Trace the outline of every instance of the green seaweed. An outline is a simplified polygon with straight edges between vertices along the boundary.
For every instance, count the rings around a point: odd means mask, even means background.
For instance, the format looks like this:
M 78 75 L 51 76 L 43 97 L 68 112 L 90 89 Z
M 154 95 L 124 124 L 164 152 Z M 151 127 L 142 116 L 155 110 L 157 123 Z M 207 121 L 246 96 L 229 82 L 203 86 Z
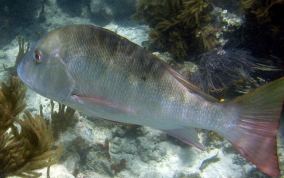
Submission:
M 60 145 L 56 150 L 51 150 L 53 143 L 52 131 L 50 125 L 47 125 L 42 117 L 38 115 L 32 116 L 28 111 L 24 111 L 26 104 L 24 99 L 26 88 L 20 81 L 19 77 L 10 77 L 10 86 L 3 83 L 1 84 L 0 97 L 0 172 L 1 178 L 4 178 L 8 176 L 16 176 L 25 178 L 38 177 L 42 175 L 35 170 L 49 166 L 56 163 L 61 155 L 62 145 Z

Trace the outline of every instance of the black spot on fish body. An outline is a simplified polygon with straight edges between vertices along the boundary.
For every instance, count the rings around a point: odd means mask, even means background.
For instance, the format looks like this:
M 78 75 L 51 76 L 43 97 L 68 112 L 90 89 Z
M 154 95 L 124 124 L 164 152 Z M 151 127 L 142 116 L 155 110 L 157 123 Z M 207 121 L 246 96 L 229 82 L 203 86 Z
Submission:
M 138 57 L 139 63 L 137 63 L 144 67 L 145 71 L 145 72 L 149 73 L 147 72 L 151 72 L 152 66 L 156 64 L 155 63 L 153 59 L 152 61 L 149 57 L 148 59 L 148 56 L 142 55 Z
M 141 79 L 144 81 L 146 81 L 147 77 L 146 79 L 146 76 L 142 76 Z
M 137 47 L 133 45 L 127 45 L 125 49 L 126 54 L 129 56 L 136 56 L 137 52 Z

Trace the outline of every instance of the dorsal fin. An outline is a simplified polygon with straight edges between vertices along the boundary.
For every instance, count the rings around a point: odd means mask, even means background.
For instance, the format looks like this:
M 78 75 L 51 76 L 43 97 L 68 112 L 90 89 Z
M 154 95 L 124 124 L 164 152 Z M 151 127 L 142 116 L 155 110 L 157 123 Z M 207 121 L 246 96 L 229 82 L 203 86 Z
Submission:
M 207 101 L 214 102 L 219 102 L 219 100 L 215 98 L 204 92 L 200 89 L 194 85 L 192 84 L 187 80 L 180 74 L 172 68 L 172 67 L 165 63 L 165 66 L 166 68 L 175 78 L 176 79 L 184 86 L 188 89 L 189 92 L 198 94 L 201 97 L 207 100 Z

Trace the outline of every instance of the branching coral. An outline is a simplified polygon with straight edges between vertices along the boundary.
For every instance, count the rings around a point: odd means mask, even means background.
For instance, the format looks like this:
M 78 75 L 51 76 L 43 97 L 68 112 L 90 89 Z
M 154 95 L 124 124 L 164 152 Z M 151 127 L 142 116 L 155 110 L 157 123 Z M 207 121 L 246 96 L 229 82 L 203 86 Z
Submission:
M 208 1 L 210 0 L 186 0 L 188 1 L 184 1 L 184 8 L 181 13 L 179 18 L 183 19 L 183 22 L 188 25 L 191 26 L 196 26 L 194 25 L 200 26 L 200 16 L 207 14 L 205 13 L 204 13 L 204 9 L 208 7 Z M 204 14 L 202 14 L 203 12 Z
M 46 167 L 56 163 L 60 156 L 62 147 L 61 145 L 55 150 L 51 150 L 53 143 L 52 129 L 46 125 L 42 117 L 38 115 L 33 116 L 26 110 L 20 117 L 20 113 L 22 113 L 26 105 L 25 101 L 23 99 L 27 88 L 21 84 L 19 78 L 11 77 L 10 80 L 10 87 L 2 82 L 2 88 L 0 91 L 0 160 L 0 174 L 3 178 L 8 176 L 31 177 L 38 177 L 42 175 L 35 170 Z
M 235 50 L 228 50 L 223 54 L 219 54 L 215 51 L 205 53 L 200 56 L 200 71 L 192 75 L 191 82 L 206 92 L 213 94 L 212 92 L 218 92 L 226 90 L 231 87 L 235 86 L 237 90 L 237 85 L 249 83 L 250 86 L 255 85 L 254 80 L 250 75 L 256 70 L 256 66 L 255 59 L 247 52 L 242 50 L 238 50 L 234 49 Z
M 149 40 L 151 44 L 156 44 L 156 48 L 160 50 L 165 50 L 166 40 L 165 38 L 162 38 L 162 34 L 157 31 L 154 29 L 150 29 L 149 36 Z
M 175 60 L 182 62 L 190 51 L 209 51 L 213 49 L 218 43 L 216 43 L 217 39 L 212 33 L 204 30 L 206 26 L 210 21 L 210 15 L 209 13 L 212 8 L 208 3 L 209 0 L 140 0 L 137 5 L 137 12 L 131 17 L 135 21 L 143 21 L 147 23 L 150 27 L 149 40 L 151 44 L 150 48 L 157 50 L 168 51 L 172 53 Z M 205 38 L 198 38 L 194 32 L 198 30 L 201 36 Z M 195 50 L 199 47 L 195 44 L 207 45 L 197 50 Z
M 211 51 L 215 46 L 220 45 L 220 42 L 217 40 L 216 35 L 216 34 L 218 31 L 217 29 L 210 25 L 208 25 L 203 27 L 199 30 L 197 30 L 196 35 L 196 37 L 200 38 L 201 45 L 200 45 L 204 50 L 205 51 Z
M 207 52 L 201 55 L 200 54 L 199 67 L 199 71 L 192 74 L 190 81 L 204 91 L 211 94 L 220 99 L 225 98 L 235 97 L 239 93 L 246 93 L 256 88 L 265 83 L 265 80 L 262 80 L 259 73 L 263 73 L 265 71 L 275 71 L 279 70 L 270 63 L 266 63 L 269 61 L 262 59 L 257 59 L 252 56 L 250 52 L 238 49 L 232 49 L 226 51 L 222 53 L 218 53 L 218 51 Z
M 0 136 L 2 136 L 15 121 L 16 120 L 18 115 L 23 111 L 26 106 L 26 101 L 25 103 L 24 98 L 26 91 L 26 87 L 20 83 L 19 79 L 12 77 L 10 77 L 10 86 L 9 86 L 2 82 L 1 84 L 0 97 L 0 128 L 1 126 L 0 132 Z
M 241 0 L 241 9 L 244 15 L 244 23 L 242 27 L 238 31 L 238 33 L 234 34 L 235 42 L 236 40 L 234 47 L 245 49 L 251 51 L 254 56 L 261 58 L 269 59 L 275 63 L 279 63 L 279 67 L 283 68 L 283 63 L 284 53 L 283 49 L 284 41 L 284 23 L 283 19 L 284 15 L 284 0 Z
M 170 39 L 169 37 L 170 46 L 170 50 L 174 56 L 186 56 L 187 52 L 186 52 L 188 48 L 186 44 L 186 41 L 181 37 L 179 33 L 175 32 L 171 32 L 173 33 L 170 33 Z
M 139 0 L 137 4 L 137 12 L 133 15 L 131 16 L 132 20 L 137 22 L 141 21 L 145 21 L 149 26 L 153 28 L 161 19 L 160 20 L 161 16 L 163 18 L 165 17 L 165 13 L 163 13 L 163 10 L 164 6 L 161 0 Z
M 263 22 L 272 20 L 270 18 L 271 13 L 270 11 L 271 7 L 277 4 L 284 4 L 284 1 L 282 0 L 246 0 L 242 0 L 241 2 L 241 6 L 243 11 L 247 11 L 255 15 L 260 23 L 262 20 Z
M 51 113 L 52 127 L 54 138 L 57 139 L 59 138 L 59 134 L 62 132 L 66 131 L 68 127 L 76 122 L 74 115 L 75 111 L 73 108 L 67 107 L 65 105 L 61 104 L 59 104 L 59 108 L 58 112 L 54 111 L 54 103 L 55 102 L 51 101 Z
M 3 63 L 4 70 L 9 72 L 9 74 L 13 76 L 17 76 L 17 66 L 20 61 L 29 50 L 30 46 L 30 41 L 27 42 L 26 49 L 25 46 L 24 38 L 19 35 L 18 34 L 17 41 L 18 39 L 19 50 L 18 54 L 16 58 L 15 65 L 12 67 L 8 67 L 7 69 Z

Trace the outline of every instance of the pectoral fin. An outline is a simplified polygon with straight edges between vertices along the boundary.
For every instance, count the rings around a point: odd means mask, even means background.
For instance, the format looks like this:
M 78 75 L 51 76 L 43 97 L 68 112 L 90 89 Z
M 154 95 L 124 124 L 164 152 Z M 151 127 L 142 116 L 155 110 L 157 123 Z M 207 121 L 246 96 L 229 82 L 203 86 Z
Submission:
M 177 128 L 179 129 L 167 130 L 162 130 L 164 131 L 170 135 L 177 138 L 186 143 L 193 146 L 198 148 L 202 150 L 205 150 L 204 146 L 199 142 L 199 138 L 198 138 L 196 130 L 193 128 Z
M 108 100 L 103 98 L 95 97 L 83 96 L 73 95 L 72 98 L 78 102 L 86 107 L 95 110 L 93 111 L 105 112 L 103 113 L 121 114 L 137 114 L 137 112 L 130 107 L 124 105 L 119 103 Z

